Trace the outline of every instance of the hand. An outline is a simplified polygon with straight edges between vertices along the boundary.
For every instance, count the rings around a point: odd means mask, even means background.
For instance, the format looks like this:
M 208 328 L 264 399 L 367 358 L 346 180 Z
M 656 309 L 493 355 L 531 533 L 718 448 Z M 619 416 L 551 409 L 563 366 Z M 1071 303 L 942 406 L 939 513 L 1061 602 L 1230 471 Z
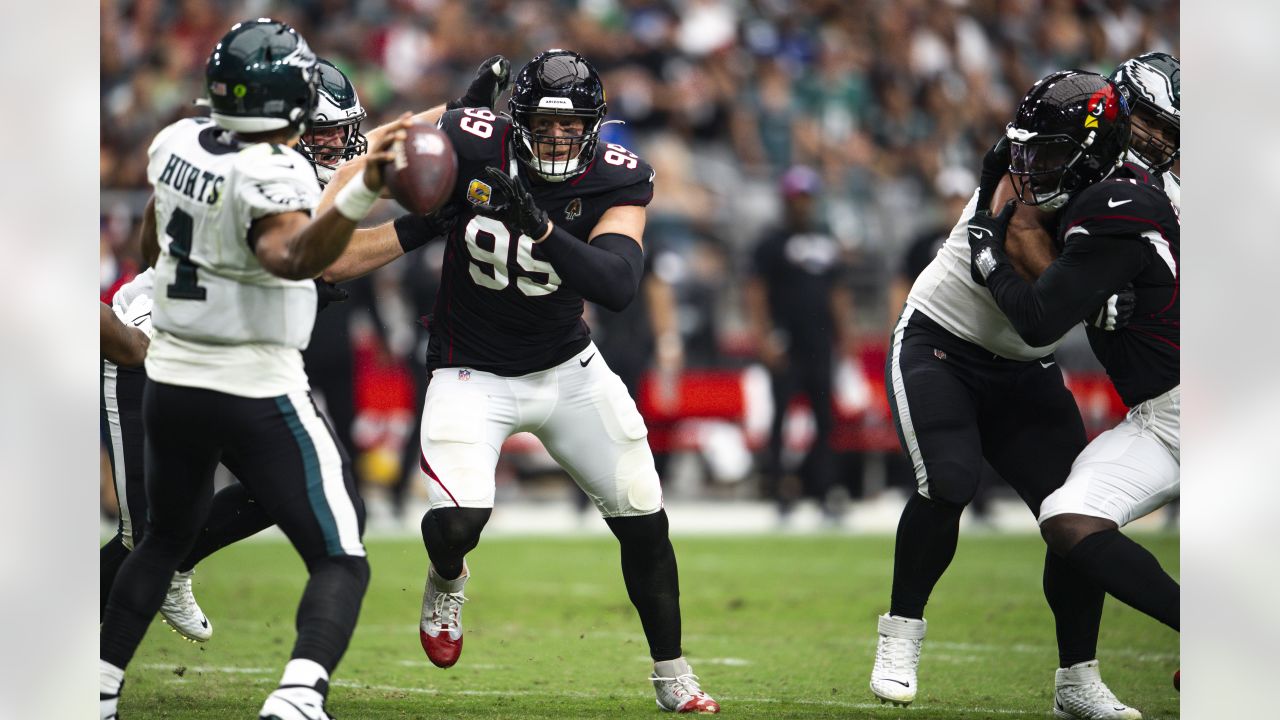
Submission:
M 499 220 L 531 238 L 536 242 L 542 242 L 550 233 L 552 226 L 547 213 L 537 206 L 533 197 L 521 184 L 501 170 L 490 167 L 485 170 L 493 186 L 493 195 L 488 204 L 478 204 L 474 206 L 475 213 Z
M 1003 135 L 984 155 L 977 204 L 977 210 L 989 210 L 998 186 L 1000 182 L 1007 173 L 1010 165 L 1010 144 L 1007 136 Z
M 495 55 L 482 62 L 477 69 L 475 77 L 463 96 L 446 104 L 446 109 L 450 110 L 465 107 L 483 107 L 491 109 L 496 105 L 497 100 L 511 84 L 510 69 L 510 61 L 502 55 Z
M 326 281 L 322 278 L 318 277 L 314 279 L 317 295 L 317 312 L 324 310 L 331 302 L 342 302 L 349 299 L 349 293 L 344 289 L 339 287 L 335 284 Z
M 1130 283 L 1119 292 L 1111 296 L 1108 300 L 1088 321 L 1091 326 L 1106 331 L 1116 331 L 1128 325 L 1136 307 L 1136 296 L 1133 285 Z
M 989 210 L 980 206 L 968 224 L 968 240 L 971 250 L 971 276 L 975 283 L 985 287 L 987 278 L 1001 264 L 1010 264 L 1004 249 L 1008 225 L 1017 205 L 1016 201 L 1010 199 L 998 215 L 992 216 Z
M 363 179 L 366 187 L 375 192 L 381 191 L 385 183 L 385 176 L 383 172 L 384 163 L 394 162 L 397 152 L 395 147 L 397 143 L 403 143 L 407 136 L 407 129 L 412 126 L 412 113 L 404 112 L 388 131 L 369 150 L 365 157 L 365 162 Z

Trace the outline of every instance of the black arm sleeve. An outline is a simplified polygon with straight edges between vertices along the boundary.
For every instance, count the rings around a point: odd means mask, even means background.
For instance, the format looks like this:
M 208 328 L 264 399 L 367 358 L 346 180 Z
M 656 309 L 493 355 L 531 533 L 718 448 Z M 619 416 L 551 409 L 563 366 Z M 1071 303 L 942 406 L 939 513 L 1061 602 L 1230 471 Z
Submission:
M 1025 282 L 1009 264 L 1002 264 L 987 278 L 987 286 L 999 307 L 1025 342 L 1033 346 L 1047 345 L 1055 341 L 1084 319 L 1140 272 L 1147 260 L 1144 244 L 1137 238 L 1085 236 L 1068 243 L 1062 255 L 1049 266 L 1034 284 Z
M 576 291 L 586 299 L 613 311 L 621 311 L 635 298 L 643 272 L 643 252 L 638 241 L 625 235 L 614 233 L 606 233 L 598 236 L 589 244 L 576 238 L 558 226 L 553 226 L 552 232 L 540 245 L 566 286 Z

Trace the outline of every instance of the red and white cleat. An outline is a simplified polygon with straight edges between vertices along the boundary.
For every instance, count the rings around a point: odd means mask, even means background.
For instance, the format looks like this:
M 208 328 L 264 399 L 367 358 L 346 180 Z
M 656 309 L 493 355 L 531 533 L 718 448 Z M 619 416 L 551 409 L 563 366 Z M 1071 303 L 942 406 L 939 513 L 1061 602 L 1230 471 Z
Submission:
M 420 625 L 420 640 L 425 653 L 434 665 L 443 668 L 451 667 L 456 663 L 461 653 L 463 644 L 463 629 L 461 623 L 461 609 L 467 598 L 461 593 L 469 576 L 464 565 L 463 575 L 453 580 L 444 580 L 435 573 L 434 567 L 429 568 L 422 607 Z
M 720 712 L 719 703 L 699 688 L 697 676 L 693 674 L 685 658 L 679 658 L 675 660 L 655 663 L 655 670 L 650 679 L 655 687 L 657 704 L 662 710 L 680 713 L 692 713 L 715 714 Z

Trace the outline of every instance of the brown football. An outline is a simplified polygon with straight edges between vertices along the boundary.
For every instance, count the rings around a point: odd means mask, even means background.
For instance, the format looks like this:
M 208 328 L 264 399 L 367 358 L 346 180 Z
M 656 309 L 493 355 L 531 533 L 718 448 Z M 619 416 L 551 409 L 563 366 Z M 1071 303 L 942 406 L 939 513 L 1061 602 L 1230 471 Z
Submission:
M 395 160 L 384 169 L 386 186 L 392 196 L 408 211 L 419 214 L 430 214 L 446 203 L 453 190 L 457 175 L 457 161 L 456 154 L 448 137 L 433 125 L 415 124 L 407 130 L 407 137 L 403 142 L 394 144 Z

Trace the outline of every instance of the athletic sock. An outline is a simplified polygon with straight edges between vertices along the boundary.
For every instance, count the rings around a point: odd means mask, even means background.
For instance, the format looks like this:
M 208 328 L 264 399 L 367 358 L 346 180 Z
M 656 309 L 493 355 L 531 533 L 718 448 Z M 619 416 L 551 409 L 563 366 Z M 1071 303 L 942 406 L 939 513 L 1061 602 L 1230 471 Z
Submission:
M 286 666 L 279 686 L 283 688 L 300 686 L 314 689 L 323 697 L 327 697 L 329 678 L 329 672 L 317 662 L 303 658 L 296 658 L 289 661 Z
M 1098 637 L 1105 595 L 1104 591 L 1092 579 L 1080 572 L 1069 563 L 1047 549 L 1043 577 L 1043 588 L 1046 599 L 1054 615 L 1060 667 L 1064 668 L 1096 658 Z
M 1180 630 L 1180 586 L 1164 570 L 1150 552 L 1117 530 L 1106 530 L 1089 535 L 1082 540 L 1068 553 L 1067 560 L 1082 573 L 1087 575 L 1106 591 L 1121 601 L 1169 626 L 1176 631 Z
M 890 614 L 903 618 L 922 619 L 925 607 L 934 587 L 953 559 L 958 541 L 959 521 L 964 508 L 931 500 L 917 493 L 913 493 L 902 513 L 896 538 Z
M 430 566 L 428 571 L 437 590 L 446 593 L 458 593 L 463 592 L 467 581 L 469 578 L 469 571 L 464 560 L 462 570 L 460 575 L 452 579 L 446 579 L 440 576 L 436 571 L 434 566 Z
M 691 669 L 686 659 L 682 656 L 671 660 L 655 661 L 654 666 L 654 671 L 657 676 L 661 678 L 675 678 L 685 674 L 691 673 Z
M 124 680 L 124 670 L 104 660 L 100 659 L 100 694 L 107 695 L 118 695 Z

